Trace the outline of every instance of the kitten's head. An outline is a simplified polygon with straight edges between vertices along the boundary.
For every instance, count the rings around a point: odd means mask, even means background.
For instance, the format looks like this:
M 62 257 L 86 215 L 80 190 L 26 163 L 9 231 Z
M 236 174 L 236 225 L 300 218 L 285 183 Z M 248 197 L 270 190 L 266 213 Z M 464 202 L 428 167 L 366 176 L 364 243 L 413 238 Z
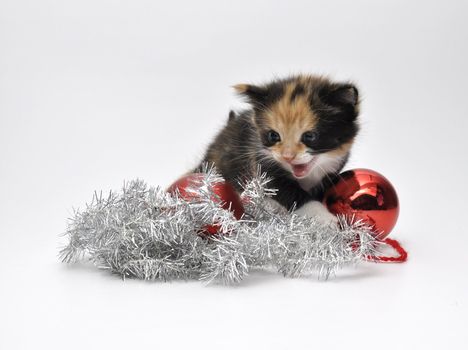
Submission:
M 341 164 L 348 154 L 358 129 L 356 121 L 358 114 L 358 91 L 354 85 L 347 83 L 336 83 L 322 77 L 306 76 L 295 76 L 290 78 L 279 80 L 263 85 L 241 84 L 234 86 L 238 93 L 247 98 L 254 110 L 255 123 L 263 146 L 263 154 L 268 158 L 273 159 L 299 179 L 307 177 L 314 171 L 322 173 L 331 172 Z

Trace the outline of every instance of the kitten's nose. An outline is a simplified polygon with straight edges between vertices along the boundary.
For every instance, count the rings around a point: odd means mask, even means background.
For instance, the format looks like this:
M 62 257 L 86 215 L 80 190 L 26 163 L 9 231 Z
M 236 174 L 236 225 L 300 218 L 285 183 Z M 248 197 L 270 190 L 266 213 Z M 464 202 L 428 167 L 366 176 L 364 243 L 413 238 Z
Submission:
M 295 158 L 295 155 L 291 153 L 284 153 L 283 152 L 282 157 L 285 161 L 290 162 Z

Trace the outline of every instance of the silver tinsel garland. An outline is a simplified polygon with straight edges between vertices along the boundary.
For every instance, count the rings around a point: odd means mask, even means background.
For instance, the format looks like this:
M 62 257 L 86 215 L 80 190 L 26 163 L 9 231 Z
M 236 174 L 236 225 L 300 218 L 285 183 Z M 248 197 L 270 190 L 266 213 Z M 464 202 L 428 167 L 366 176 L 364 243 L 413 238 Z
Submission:
M 112 192 L 107 196 L 95 194 L 91 203 L 82 211 L 77 211 L 70 220 L 65 234 L 70 240 L 60 253 L 61 260 L 68 263 L 89 258 L 97 267 L 107 269 L 122 276 L 151 280 L 196 279 L 210 282 L 215 280 L 230 283 L 240 282 L 252 268 L 263 268 L 274 267 L 285 276 L 294 277 L 306 275 L 316 271 L 319 278 L 326 279 L 343 265 L 359 261 L 374 253 L 378 243 L 372 235 L 371 228 L 359 222 L 350 224 L 343 218 L 339 218 L 341 228 L 324 225 L 315 219 L 297 216 L 294 212 L 278 212 L 271 204 L 275 191 L 267 188 L 268 178 L 260 174 L 244 186 L 245 216 L 240 220 L 236 220 L 231 212 L 223 209 L 220 203 L 212 200 L 215 195 L 213 185 L 224 180 L 212 169 L 207 169 L 205 178 L 201 187 L 191 188 L 197 199 L 189 202 L 160 188 L 148 187 L 142 180 L 134 180 L 124 185 L 120 193 Z M 218 235 L 202 235 L 203 228 L 214 223 L 220 226 Z

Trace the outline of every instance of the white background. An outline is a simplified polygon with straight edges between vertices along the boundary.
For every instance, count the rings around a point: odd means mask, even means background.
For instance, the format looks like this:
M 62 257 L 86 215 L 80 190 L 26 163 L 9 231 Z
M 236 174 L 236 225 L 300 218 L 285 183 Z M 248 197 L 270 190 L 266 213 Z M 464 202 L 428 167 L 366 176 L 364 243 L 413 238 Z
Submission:
M 462 1 L 255 1 L 117 1 L 113 0 L 49 1 L 0 0 L 0 349 L 66 349 L 169 348 L 290 349 L 365 348 L 388 349 L 466 349 L 468 315 L 467 153 L 468 5 Z M 297 72 L 329 74 L 332 78 L 356 81 L 362 96 L 362 130 L 348 167 L 367 167 L 381 172 L 393 182 L 401 199 L 401 218 L 391 236 L 401 241 L 411 254 L 408 263 L 400 265 L 365 264 L 339 273 L 334 280 L 323 282 L 312 279 L 286 279 L 276 274 L 256 272 L 236 287 L 205 286 L 198 282 L 149 283 L 135 280 L 125 282 L 87 265 L 67 266 L 58 261 L 57 254 L 71 209 L 85 206 L 95 190 L 119 189 L 125 179 L 141 178 L 153 185 L 167 186 L 181 174 L 196 165 L 208 143 L 227 118 L 229 109 L 240 106 L 230 87 L 234 83 L 259 82 Z

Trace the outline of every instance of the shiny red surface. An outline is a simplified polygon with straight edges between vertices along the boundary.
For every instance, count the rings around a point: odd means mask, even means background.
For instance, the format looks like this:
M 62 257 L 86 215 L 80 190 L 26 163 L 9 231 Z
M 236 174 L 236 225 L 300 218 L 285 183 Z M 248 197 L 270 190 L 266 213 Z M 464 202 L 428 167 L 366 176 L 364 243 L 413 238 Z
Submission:
M 213 191 L 219 198 L 214 197 L 213 201 L 220 201 L 223 208 L 232 211 L 236 219 L 240 219 L 244 213 L 244 210 L 240 196 L 230 184 L 226 182 L 221 182 L 213 185 Z M 188 201 L 197 199 L 193 193 L 187 191 L 188 188 L 196 188 L 202 186 L 203 182 L 202 181 L 205 175 L 200 173 L 195 173 L 186 175 L 180 178 L 167 189 L 167 192 L 174 193 L 178 190 L 181 197 Z M 207 233 L 214 234 L 218 232 L 219 226 L 215 224 L 206 227 L 205 230 Z
M 395 190 L 391 183 L 382 175 L 372 170 L 366 169 L 355 169 L 341 173 L 339 182 L 333 187 L 329 189 L 325 195 L 324 202 L 332 213 L 337 214 L 342 214 L 351 219 L 354 215 L 355 220 L 361 220 L 373 226 L 378 239 L 383 239 L 389 234 L 396 224 L 399 214 L 399 201 Z

